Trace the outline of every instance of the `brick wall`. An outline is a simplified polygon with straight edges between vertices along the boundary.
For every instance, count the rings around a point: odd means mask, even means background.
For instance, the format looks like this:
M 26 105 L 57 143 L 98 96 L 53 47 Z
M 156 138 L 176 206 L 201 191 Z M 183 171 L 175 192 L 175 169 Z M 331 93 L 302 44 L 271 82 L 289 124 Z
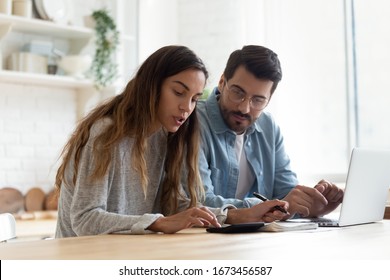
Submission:
M 34 86 L 22 83 L 8 83 L 0 82 L 0 187 L 11 186 L 18 189 L 24 193 L 31 187 L 38 186 L 47 192 L 53 187 L 54 179 L 58 164 L 57 160 L 60 152 L 74 128 L 79 115 L 80 98 L 88 98 L 86 94 L 74 90 L 57 87 Z M 105 7 L 112 11 L 113 7 L 111 0 L 85 0 L 82 7 L 78 7 L 79 1 L 70 0 L 73 4 L 68 7 L 68 11 L 72 25 L 84 26 L 83 16 L 90 14 L 92 10 Z M 36 36 L 14 32 L 7 35 L 7 42 L 2 44 L 3 68 L 8 55 L 33 38 L 45 40 L 45 36 Z M 67 42 L 63 40 L 55 39 L 56 46 L 66 51 Z
M 58 165 L 56 161 L 62 148 L 74 127 L 76 120 L 76 93 L 71 89 L 51 88 L 27 85 L 0 83 L 0 188 L 6 186 L 13 186 L 25 193 L 31 186 L 39 186 L 48 192 L 52 187 L 56 169 Z

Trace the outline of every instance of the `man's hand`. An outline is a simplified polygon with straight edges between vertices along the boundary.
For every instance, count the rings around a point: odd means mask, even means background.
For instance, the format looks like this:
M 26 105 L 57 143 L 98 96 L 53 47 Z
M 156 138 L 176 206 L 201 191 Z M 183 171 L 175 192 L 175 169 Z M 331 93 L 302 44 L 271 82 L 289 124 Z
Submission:
M 313 213 L 317 215 L 320 216 L 325 215 L 331 212 L 337 208 L 342 201 L 343 199 L 344 191 L 336 186 L 336 185 L 330 182 L 324 180 L 320 180 L 314 188 L 320 192 L 326 199 L 328 202 L 326 206 L 321 209 L 317 209 L 313 209 Z M 317 210 L 317 214 L 316 214 L 316 210 Z
M 284 213 L 279 210 L 275 209 L 275 205 L 281 207 L 288 211 L 288 204 L 286 201 L 274 200 L 270 200 L 263 202 L 253 206 L 251 208 L 229 209 L 227 217 L 226 223 L 233 224 L 239 223 L 258 222 L 271 222 L 277 220 L 285 219 L 285 217 L 289 215 Z
M 343 195 L 343 191 L 334 184 L 324 180 L 320 180 L 314 188 L 309 187 L 301 185 L 298 185 L 283 199 L 289 202 L 289 211 L 291 216 L 297 213 L 304 217 L 316 217 L 325 215 L 331 212 L 336 209 L 338 205 L 342 202 Z

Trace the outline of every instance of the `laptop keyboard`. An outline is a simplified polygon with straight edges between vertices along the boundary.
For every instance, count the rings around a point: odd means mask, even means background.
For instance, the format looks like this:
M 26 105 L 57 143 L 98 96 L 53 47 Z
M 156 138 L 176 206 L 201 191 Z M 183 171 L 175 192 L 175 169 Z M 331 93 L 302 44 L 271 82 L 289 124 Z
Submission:
M 319 217 L 317 218 L 310 218 L 311 223 L 312 222 L 319 223 L 331 223 L 337 221 L 337 220 L 329 218 Z

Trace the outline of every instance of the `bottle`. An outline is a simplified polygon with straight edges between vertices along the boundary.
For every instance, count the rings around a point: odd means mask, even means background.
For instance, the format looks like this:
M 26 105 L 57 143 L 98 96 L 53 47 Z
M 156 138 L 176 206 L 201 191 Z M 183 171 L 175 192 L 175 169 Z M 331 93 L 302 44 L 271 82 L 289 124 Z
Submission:
M 56 60 L 57 59 L 51 56 L 49 56 L 48 59 L 48 66 L 47 73 L 51 75 L 55 75 L 57 74 L 58 66 Z

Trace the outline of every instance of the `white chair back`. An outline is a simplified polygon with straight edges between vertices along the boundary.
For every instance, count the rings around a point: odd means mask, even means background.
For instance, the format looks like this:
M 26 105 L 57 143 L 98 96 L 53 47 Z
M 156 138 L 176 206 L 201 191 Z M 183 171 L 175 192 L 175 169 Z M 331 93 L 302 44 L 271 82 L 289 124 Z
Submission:
M 6 241 L 8 240 L 16 237 L 16 224 L 15 219 L 13 215 L 9 213 L 4 213 L 0 214 L 0 242 Z

